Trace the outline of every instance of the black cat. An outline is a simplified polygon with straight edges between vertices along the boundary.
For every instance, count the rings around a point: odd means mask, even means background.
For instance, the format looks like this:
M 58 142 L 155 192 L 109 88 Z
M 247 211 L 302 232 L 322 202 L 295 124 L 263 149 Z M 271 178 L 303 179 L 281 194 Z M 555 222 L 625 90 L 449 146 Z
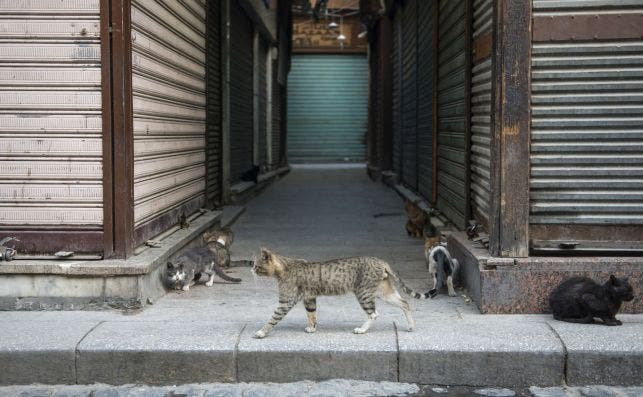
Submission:
M 621 325 L 622 322 L 614 318 L 620 308 L 623 301 L 630 301 L 634 298 L 632 287 L 629 283 L 627 278 L 617 278 L 611 274 L 609 279 L 605 284 L 601 285 L 586 277 L 573 277 L 561 283 L 550 295 L 549 302 L 555 319 L 561 321 L 590 324 L 594 322 L 594 318 L 600 318 L 605 325 Z
M 242 174 L 241 179 L 243 181 L 250 181 L 256 183 L 254 184 L 258 183 L 258 177 L 260 173 L 260 168 L 258 165 L 254 165 L 251 169 L 247 171 Z

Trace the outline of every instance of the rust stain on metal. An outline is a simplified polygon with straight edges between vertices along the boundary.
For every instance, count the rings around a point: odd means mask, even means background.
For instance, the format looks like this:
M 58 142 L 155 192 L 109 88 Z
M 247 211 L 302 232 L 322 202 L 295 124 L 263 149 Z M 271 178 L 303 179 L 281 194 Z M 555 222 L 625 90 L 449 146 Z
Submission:
M 520 130 L 520 129 L 518 125 L 510 125 L 506 126 L 503 126 L 502 130 L 502 134 L 505 136 L 515 136 L 519 134 Z
M 492 48 L 492 32 L 487 32 L 487 33 L 475 39 L 473 43 L 473 62 L 475 63 L 490 56 Z
M 575 41 L 590 40 L 613 39 L 638 39 L 643 38 L 643 14 L 592 14 L 588 15 L 578 15 L 536 16 L 533 19 L 533 41 L 566 41 L 570 40 Z

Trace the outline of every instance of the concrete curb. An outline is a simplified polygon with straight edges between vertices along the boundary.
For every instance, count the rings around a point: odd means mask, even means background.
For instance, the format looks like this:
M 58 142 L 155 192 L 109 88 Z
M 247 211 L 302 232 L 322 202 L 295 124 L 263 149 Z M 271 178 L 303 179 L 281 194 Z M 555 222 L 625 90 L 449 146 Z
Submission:
M 424 384 L 511 387 L 600 384 L 641 386 L 640 369 L 643 363 L 643 316 L 628 316 L 623 327 L 585 326 L 551 322 L 551 328 L 541 322 L 502 316 L 467 318 L 440 323 L 429 319 L 419 319 L 425 332 L 408 333 L 385 321 L 377 322 L 368 335 L 355 335 L 350 332 L 355 322 L 334 322 L 326 324 L 315 334 L 307 334 L 292 322 L 281 325 L 266 339 L 258 340 L 251 337 L 261 324 L 224 322 L 208 319 L 169 324 L 165 321 L 128 320 L 84 321 L 77 322 L 41 320 L 15 321 L 16 316 L 0 323 L 0 368 L 0 384 L 90 384 L 95 382 L 117 385 L 132 383 L 159 385 L 217 382 L 289 382 L 301 380 L 349 379 L 398 381 Z

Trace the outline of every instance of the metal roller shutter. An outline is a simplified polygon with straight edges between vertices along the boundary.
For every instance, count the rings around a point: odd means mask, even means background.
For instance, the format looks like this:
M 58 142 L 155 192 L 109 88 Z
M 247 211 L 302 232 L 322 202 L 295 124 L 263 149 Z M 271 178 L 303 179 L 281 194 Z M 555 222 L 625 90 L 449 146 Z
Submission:
M 221 125 L 222 108 L 221 95 L 221 2 L 207 2 L 207 19 L 206 32 L 207 36 L 206 63 L 206 106 L 207 110 L 206 117 L 206 200 L 209 206 L 214 206 L 221 203 L 222 174 L 221 169 Z
M 417 78 L 418 82 L 417 103 L 417 133 L 418 137 L 417 150 L 418 192 L 426 199 L 432 202 L 433 191 L 433 77 L 433 1 L 418 1 L 418 9 Z
M 471 172 L 471 203 L 473 215 L 484 224 L 489 224 L 490 188 L 491 116 L 492 77 L 491 69 L 492 63 L 491 54 L 474 62 L 472 70 L 471 99 L 471 160 L 470 164 Z M 473 40 L 479 39 L 484 36 L 492 33 L 493 0 L 474 0 L 473 9 Z
M 149 1 L 133 0 L 131 9 L 132 27 L 132 70 L 134 142 L 134 209 L 135 227 L 139 227 L 149 221 L 185 204 L 191 203 L 190 208 L 194 210 L 203 205 L 205 188 L 205 10 L 201 2 Z
M 401 23 L 402 15 L 401 8 L 397 7 L 392 26 L 393 39 L 392 42 L 393 96 L 392 116 L 393 138 L 393 170 L 399 176 L 401 176 L 402 168 L 402 125 L 401 120 L 402 98 L 402 90 L 401 86 L 402 82 L 401 59 L 402 48 L 401 31 Z
M 254 29 L 253 24 L 237 2 L 231 2 L 230 17 L 231 21 L 230 56 L 230 166 L 231 182 L 236 182 L 240 180 L 242 174 L 253 166 L 253 80 L 254 76 L 253 65 L 253 39 Z
M 281 165 L 281 160 L 280 155 L 281 151 L 280 144 L 280 135 L 281 137 L 280 129 L 282 116 L 281 115 L 282 110 L 281 107 L 281 86 L 278 82 L 278 60 L 274 60 L 272 63 L 272 94 L 272 131 L 271 135 L 272 155 L 271 167 L 275 168 Z
M 643 42 L 639 39 L 611 39 L 604 37 L 599 41 L 581 41 L 533 42 L 532 54 L 531 112 L 532 116 L 530 199 L 530 224 L 544 227 L 558 227 L 581 239 L 583 234 L 574 231 L 586 230 L 585 237 L 590 236 L 592 227 L 626 225 L 640 227 L 643 223 L 643 106 Z M 534 1 L 534 17 L 541 17 L 553 14 L 567 16 L 587 13 L 586 2 L 577 1 L 559 2 Z M 639 2 L 592 1 L 592 13 L 604 13 L 643 14 L 643 5 Z M 587 238 L 605 241 L 616 228 Z M 642 236 L 628 235 L 626 239 L 640 241 Z
M 438 92 L 438 193 L 437 208 L 445 214 L 457 227 L 462 228 L 466 227 L 467 198 L 468 194 L 466 184 L 466 133 L 468 120 L 466 118 L 466 91 L 465 87 L 467 64 L 465 28 L 466 4 L 465 0 L 439 0 L 439 29 Z
M 368 109 L 368 66 L 366 56 L 362 55 L 292 55 L 292 66 L 288 82 L 288 157 L 290 162 L 333 162 L 342 161 L 363 162 L 365 158 L 365 146 L 364 141 L 367 125 Z
M 94 249 L 102 251 L 103 209 L 101 64 L 99 0 L 79 2 L 42 1 L 36 2 L 0 1 L 0 129 L 0 227 L 22 240 L 16 245 L 22 253 L 43 252 L 43 247 L 30 237 L 30 233 L 45 235 L 51 249 L 84 250 L 88 245 L 85 234 L 67 235 L 63 230 L 96 233 Z
M 417 130 L 416 126 L 417 118 L 417 37 L 417 0 L 410 0 L 403 6 L 402 21 L 402 106 L 401 112 L 402 122 L 402 167 L 401 180 L 408 186 L 414 189 L 417 189 Z
M 267 165 L 267 105 L 268 101 L 267 94 L 267 70 L 268 44 L 263 38 L 259 38 L 259 44 L 257 65 L 258 79 L 258 107 L 259 145 L 259 164 L 264 166 Z

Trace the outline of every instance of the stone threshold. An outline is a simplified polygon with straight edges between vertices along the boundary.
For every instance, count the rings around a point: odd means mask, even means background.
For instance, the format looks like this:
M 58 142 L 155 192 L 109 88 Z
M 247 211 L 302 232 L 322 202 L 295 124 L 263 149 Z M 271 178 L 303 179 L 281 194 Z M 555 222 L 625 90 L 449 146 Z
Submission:
M 571 257 L 531 256 L 524 258 L 510 258 L 494 257 L 480 244 L 469 240 L 464 232 L 454 232 L 448 236 L 448 246 L 451 254 L 459 260 L 461 266 L 460 281 L 468 291 L 482 313 L 515 314 L 550 313 L 548 298 L 550 291 L 564 279 L 574 276 L 586 276 L 601 282 L 606 281 L 611 273 L 619 277 L 628 276 L 634 289 L 635 299 L 631 302 L 625 302 L 619 312 L 624 313 L 643 313 L 643 257 L 623 257 L 577 256 Z
M 290 171 L 290 166 L 285 166 L 263 173 L 259 174 L 257 178 L 257 183 L 250 181 L 245 181 L 239 182 L 231 186 L 230 190 L 233 196 L 237 196 L 245 194 L 249 191 L 261 185 L 285 174 Z
M 138 254 L 127 259 L 85 260 L 62 259 L 58 260 L 18 260 L 0 263 L 0 310 L 19 311 L 44 310 L 73 310 L 122 309 L 128 310 L 139 309 L 154 302 L 166 293 L 163 278 L 167 261 L 185 246 L 203 245 L 201 235 L 210 228 L 221 223 L 224 211 L 211 211 L 203 210 L 200 216 L 195 215 L 190 221 L 190 225 L 184 229 L 170 230 L 158 236 L 155 247 L 138 247 Z M 243 211 L 243 207 L 234 207 L 227 210 L 227 222 L 233 222 Z
M 191 221 L 188 228 L 180 229 L 159 241 L 159 247 L 148 247 L 139 254 L 126 259 L 86 260 L 76 260 L 69 258 L 54 260 L 33 260 L 23 259 L 0 263 L 0 274 L 44 274 L 61 275 L 94 276 L 140 275 L 149 273 L 161 264 L 166 262 L 171 255 L 190 242 L 197 238 L 222 218 L 222 211 L 206 211 Z

